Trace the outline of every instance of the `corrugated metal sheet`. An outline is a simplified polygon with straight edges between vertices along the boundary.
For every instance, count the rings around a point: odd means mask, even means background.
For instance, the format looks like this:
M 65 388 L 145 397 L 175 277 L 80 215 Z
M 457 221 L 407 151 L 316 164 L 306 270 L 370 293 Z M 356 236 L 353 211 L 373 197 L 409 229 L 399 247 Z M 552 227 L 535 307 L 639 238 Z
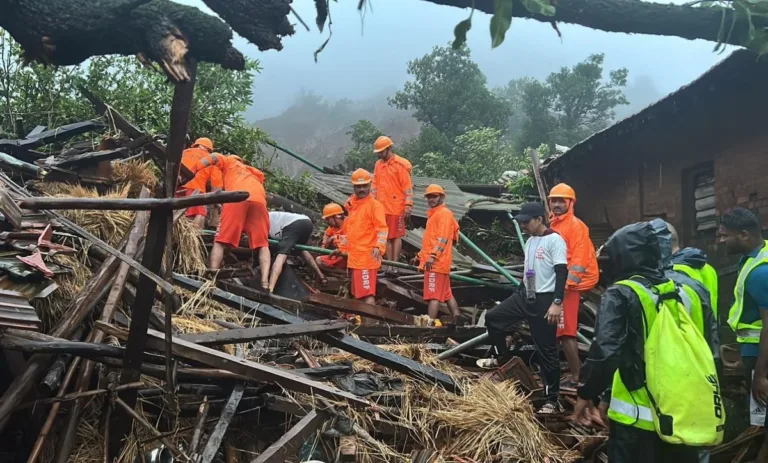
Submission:
M 469 209 L 467 204 L 474 200 L 484 198 L 481 196 L 462 192 L 452 180 L 418 177 L 413 177 L 414 193 L 414 204 L 412 215 L 418 217 L 426 218 L 428 206 L 423 196 L 427 186 L 434 183 L 443 187 L 446 192 L 446 204 L 453 213 L 457 220 L 461 220 L 467 213 Z M 329 174 L 313 173 L 310 182 L 317 190 L 323 196 L 342 205 L 353 192 L 353 187 L 347 176 Z
M 4 327 L 39 331 L 42 327 L 42 322 L 37 315 L 35 310 L 29 303 L 25 295 L 18 292 L 5 290 L 0 290 L 0 327 Z

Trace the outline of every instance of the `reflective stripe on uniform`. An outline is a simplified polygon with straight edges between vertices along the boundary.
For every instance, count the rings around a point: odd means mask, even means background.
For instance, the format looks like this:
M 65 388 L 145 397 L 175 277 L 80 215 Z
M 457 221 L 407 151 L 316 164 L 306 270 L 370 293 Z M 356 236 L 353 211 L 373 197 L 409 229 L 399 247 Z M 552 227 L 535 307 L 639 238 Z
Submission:
M 752 258 L 748 258 L 740 270 L 737 279 L 734 289 L 734 302 L 729 312 L 728 324 L 733 330 L 737 332 L 749 330 L 755 330 L 759 331 L 762 327 L 762 320 L 759 319 L 753 322 L 747 323 L 742 323 L 741 318 L 743 314 L 744 296 L 746 281 L 751 271 L 760 265 L 768 264 L 768 241 L 766 241 L 763 247 L 756 257 Z M 739 336 L 738 342 L 759 343 L 759 334 L 756 336 Z
M 585 272 L 586 270 L 586 268 L 582 266 L 574 265 L 572 265 L 570 269 L 571 271 L 578 272 Z
M 761 330 L 751 329 L 740 329 L 735 331 L 736 335 L 740 338 L 757 338 L 759 339 L 761 332 Z
M 632 404 L 615 397 L 611 397 L 609 408 L 614 411 L 623 415 L 645 421 L 653 421 L 652 410 L 648 407 Z
M 569 273 L 568 276 L 568 280 L 572 281 L 576 283 L 580 283 L 582 281 L 581 278 L 576 275 L 572 273 Z

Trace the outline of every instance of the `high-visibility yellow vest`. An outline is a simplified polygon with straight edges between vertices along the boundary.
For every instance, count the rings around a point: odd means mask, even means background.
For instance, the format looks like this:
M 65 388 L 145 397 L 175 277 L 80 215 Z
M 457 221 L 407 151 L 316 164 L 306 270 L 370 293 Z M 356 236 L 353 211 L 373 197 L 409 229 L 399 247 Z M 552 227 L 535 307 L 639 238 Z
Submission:
M 655 425 L 653 419 L 653 412 L 646 388 L 642 387 L 636 390 L 629 391 L 621 379 L 620 371 L 617 370 L 614 375 L 611 392 L 611 397 L 608 415 L 614 421 L 626 425 L 649 431 L 655 431 Z M 639 298 L 644 311 L 644 334 L 646 338 L 656 318 L 659 295 L 678 292 L 686 311 L 691 317 L 698 330 L 703 334 L 704 326 L 702 308 L 700 299 L 693 289 L 687 286 L 677 287 L 674 282 L 670 280 L 658 285 L 654 285 L 652 289 L 635 280 L 630 279 L 620 281 L 616 283 L 631 288 Z
M 705 264 L 700 270 L 684 264 L 674 264 L 672 269 L 683 273 L 702 284 L 708 291 L 710 296 L 710 303 L 716 318 L 718 314 L 718 276 L 716 271 L 711 265 Z
M 738 343 L 759 343 L 760 333 L 762 329 L 762 320 L 759 318 L 753 322 L 747 323 L 740 322 L 743 314 L 744 298 L 745 287 L 748 276 L 754 269 L 761 265 L 768 263 L 768 241 L 766 241 L 764 246 L 755 258 L 747 258 L 739 273 L 734 289 L 734 302 L 729 312 L 728 323 L 736 334 Z

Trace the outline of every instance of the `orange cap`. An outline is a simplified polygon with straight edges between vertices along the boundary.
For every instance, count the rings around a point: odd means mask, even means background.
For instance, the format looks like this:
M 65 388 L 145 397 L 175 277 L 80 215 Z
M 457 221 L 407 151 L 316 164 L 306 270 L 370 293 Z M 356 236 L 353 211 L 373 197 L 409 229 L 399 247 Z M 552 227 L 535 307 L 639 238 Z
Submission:
M 377 138 L 374 144 L 374 148 L 373 152 L 378 153 L 392 146 L 393 144 L 392 140 L 386 136 L 381 136 Z
M 326 219 L 330 217 L 338 215 L 342 215 L 344 212 L 342 208 L 339 204 L 335 203 L 330 203 L 323 207 L 323 214 L 321 218 Z
M 424 196 L 433 195 L 437 194 L 445 196 L 446 194 L 444 188 L 436 184 L 430 184 L 426 189 Z
M 358 185 L 371 184 L 372 180 L 371 174 L 365 169 L 360 168 L 353 172 L 351 179 L 351 183 L 354 185 Z
M 206 148 L 210 151 L 214 150 L 213 149 L 213 143 L 209 138 L 205 137 L 201 137 L 201 138 L 196 139 L 192 146 L 201 146 Z
M 576 199 L 575 191 L 568 185 L 564 183 L 559 184 L 554 186 L 550 191 L 549 198 L 562 198 L 574 200 Z

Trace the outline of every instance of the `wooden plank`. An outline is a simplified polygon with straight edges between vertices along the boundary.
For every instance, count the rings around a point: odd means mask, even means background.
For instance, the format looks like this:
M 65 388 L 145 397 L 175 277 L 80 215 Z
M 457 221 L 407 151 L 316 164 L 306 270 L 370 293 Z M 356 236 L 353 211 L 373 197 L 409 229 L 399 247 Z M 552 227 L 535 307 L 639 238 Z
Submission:
M 248 328 L 234 329 L 204 333 L 194 333 L 181 335 L 177 338 L 196 344 L 211 346 L 248 342 L 265 339 L 286 338 L 304 335 L 338 331 L 348 327 L 349 323 L 345 321 L 321 321 L 312 322 L 289 325 L 282 325 Z
M 137 381 L 141 377 L 142 356 L 147 340 L 147 333 L 157 285 L 168 282 L 158 276 L 158 280 L 142 273 L 136 286 L 136 296 L 131 312 L 131 324 L 126 346 L 126 353 L 120 378 L 122 384 Z M 169 148 L 165 155 L 172 165 L 180 163 L 184 144 L 187 134 L 197 72 L 197 62 L 193 59 L 188 59 L 186 63 L 190 78 L 188 82 L 176 84 L 171 108 L 169 140 Z M 172 212 L 168 210 L 156 210 L 151 213 L 145 243 L 145 250 L 142 261 L 149 272 L 157 276 L 161 271 L 167 236 L 172 230 Z M 131 420 L 117 419 L 111 436 L 112 440 L 109 445 L 109 461 L 118 455 L 122 441 L 128 436 L 131 428 Z M 131 408 L 136 406 L 138 392 L 131 390 L 119 394 L 120 398 Z M 167 304 L 175 303 L 181 304 L 172 287 L 170 291 L 165 291 Z M 167 188 L 175 188 L 176 174 L 171 174 L 172 182 L 170 186 L 166 183 Z M 171 374 L 170 368 L 165 367 L 170 378 Z M 170 361 L 170 353 L 166 353 L 167 360 Z M 165 327 L 170 330 L 170 326 Z
M 144 199 L 110 198 L 73 198 L 51 197 L 34 197 L 21 200 L 18 205 L 23 209 L 36 210 L 44 209 L 49 210 L 153 210 L 151 211 L 186 209 L 193 206 L 241 202 L 247 199 L 249 194 L 243 191 L 213 192 L 177 198 L 150 198 Z
M 290 455 L 321 427 L 327 418 L 325 415 L 313 410 L 307 414 L 294 426 L 289 431 L 263 452 L 255 459 L 250 463 L 281 463 L 288 460 Z
M 5 188 L 0 188 L 0 212 L 2 212 L 5 217 L 6 221 L 10 223 L 13 227 L 18 230 L 22 228 L 23 213 L 20 208 L 13 199 Z
M 325 333 L 312 336 L 329 345 L 354 354 L 373 362 L 431 384 L 438 384 L 452 392 L 460 392 L 460 386 L 448 375 L 437 369 L 427 366 L 415 361 L 387 351 L 376 346 L 347 335 L 339 334 Z M 216 301 L 238 310 L 249 312 L 262 319 L 274 323 L 286 324 L 305 323 L 303 319 L 269 305 L 257 303 L 243 297 L 216 288 L 209 292 L 209 297 Z M 174 274 L 174 282 L 185 289 L 196 291 L 202 287 L 202 283 L 198 281 L 179 274 Z
M 72 166 L 82 164 L 92 163 L 95 164 L 99 162 L 120 159 L 129 155 L 129 149 L 124 147 L 115 149 L 91 152 L 55 159 L 52 165 L 58 167 Z
M 540 198 L 547 213 L 549 216 L 550 212 L 549 205 L 547 199 L 548 195 L 545 184 L 543 178 L 541 174 L 541 165 L 539 155 L 537 149 L 531 147 L 529 150 L 536 183 Z
M 450 337 L 456 339 L 467 339 L 475 337 L 486 332 L 486 328 L 477 326 L 458 326 L 454 329 L 446 327 L 425 327 L 402 325 L 394 325 L 378 324 L 380 325 L 362 326 L 355 327 L 351 333 L 361 337 L 394 338 L 422 339 L 427 340 Z
M 271 367 L 247 360 L 203 346 L 197 345 L 173 336 L 172 341 L 173 355 L 199 362 L 217 369 L 226 370 L 241 375 L 250 381 L 273 383 L 290 390 L 349 402 L 351 406 L 364 407 L 370 406 L 369 402 L 355 395 L 324 384 L 295 375 L 289 371 Z M 164 333 L 149 329 L 147 333 L 148 337 L 148 348 L 159 350 L 164 350 Z M 124 330 L 97 322 L 97 326 L 122 340 L 128 338 Z
M 414 319 L 412 315 L 388 308 L 362 302 L 357 300 L 349 299 L 318 292 L 312 294 L 305 300 L 329 309 L 368 317 L 379 320 L 392 321 L 402 324 L 410 325 L 414 325 Z
M 245 384 L 241 382 L 235 385 L 231 394 L 220 416 L 219 420 L 214 428 L 202 453 L 200 463 L 211 463 L 216 455 L 231 421 L 243 396 Z

